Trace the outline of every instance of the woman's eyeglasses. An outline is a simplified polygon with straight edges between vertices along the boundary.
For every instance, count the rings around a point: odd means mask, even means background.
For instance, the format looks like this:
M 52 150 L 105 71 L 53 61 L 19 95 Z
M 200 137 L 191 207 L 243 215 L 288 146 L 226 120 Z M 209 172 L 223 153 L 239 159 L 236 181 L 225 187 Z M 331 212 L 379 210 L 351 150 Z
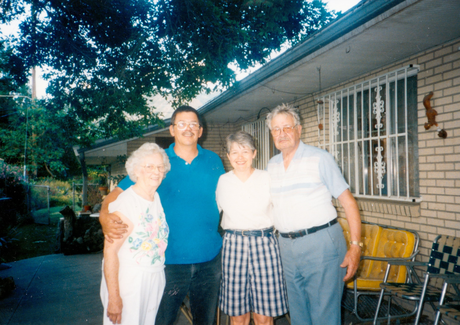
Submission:
M 148 165 L 142 166 L 148 173 L 153 173 L 154 171 L 158 171 L 160 173 L 164 173 L 165 171 L 165 167 L 164 165 L 160 165 L 156 166 L 157 165 L 152 165 L 146 164 Z

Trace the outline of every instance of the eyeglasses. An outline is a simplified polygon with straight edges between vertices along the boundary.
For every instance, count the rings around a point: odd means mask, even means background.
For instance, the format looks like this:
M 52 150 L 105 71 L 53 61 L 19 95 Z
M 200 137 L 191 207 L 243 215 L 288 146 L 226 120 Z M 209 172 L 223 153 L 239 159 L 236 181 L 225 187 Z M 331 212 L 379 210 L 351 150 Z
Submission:
M 188 122 L 180 121 L 181 122 L 179 122 L 175 124 L 172 124 L 176 126 L 178 130 L 184 130 L 188 127 L 193 130 L 197 130 L 201 127 L 199 123 L 193 122 Z
M 279 136 L 281 132 L 282 131 L 287 134 L 289 134 L 293 132 L 296 126 L 296 125 L 294 126 L 285 126 L 281 128 L 275 128 L 271 130 L 272 135 L 275 136 Z
M 146 164 L 148 165 L 142 166 L 148 173 L 153 173 L 154 171 L 158 171 L 160 173 L 164 173 L 165 171 L 165 166 L 163 165 L 150 165 Z

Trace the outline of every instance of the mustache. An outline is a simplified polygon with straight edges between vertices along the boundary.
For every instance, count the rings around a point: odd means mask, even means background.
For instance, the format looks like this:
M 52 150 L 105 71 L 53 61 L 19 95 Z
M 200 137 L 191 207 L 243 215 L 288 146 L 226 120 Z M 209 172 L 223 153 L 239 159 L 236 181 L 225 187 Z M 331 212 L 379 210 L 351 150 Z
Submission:
M 182 135 L 187 136 L 194 135 L 194 133 L 189 131 L 186 131 L 182 133 Z

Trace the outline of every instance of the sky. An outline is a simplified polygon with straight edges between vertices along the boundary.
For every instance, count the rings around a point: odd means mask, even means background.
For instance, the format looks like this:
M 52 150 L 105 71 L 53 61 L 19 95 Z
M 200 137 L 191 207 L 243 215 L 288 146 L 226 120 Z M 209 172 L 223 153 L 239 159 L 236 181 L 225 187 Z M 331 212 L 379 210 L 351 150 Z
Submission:
M 332 10 L 345 12 L 346 11 L 354 6 L 361 1 L 359 0 L 325 0 L 324 2 L 328 3 L 327 4 L 328 9 Z
M 327 3 L 328 9 L 332 10 L 345 12 L 361 1 L 359 0 L 322 0 Z M 39 77 L 37 81 L 37 98 L 43 98 L 46 94 L 46 88 L 47 84 L 44 80 Z M 17 30 L 18 23 L 14 24 L 0 26 L 1 33 L 7 34 L 14 33 L 15 30 Z M 200 107 L 206 102 L 211 99 L 207 96 L 198 96 L 191 104 L 192 106 L 195 105 L 194 107 Z M 164 115 L 169 115 L 168 103 L 165 100 L 160 103 L 154 103 L 160 111 L 164 111 Z M 237 75 L 237 80 L 241 80 L 259 67 L 257 67 L 246 72 L 242 72 Z M 42 72 L 38 68 L 37 74 L 41 75 Z

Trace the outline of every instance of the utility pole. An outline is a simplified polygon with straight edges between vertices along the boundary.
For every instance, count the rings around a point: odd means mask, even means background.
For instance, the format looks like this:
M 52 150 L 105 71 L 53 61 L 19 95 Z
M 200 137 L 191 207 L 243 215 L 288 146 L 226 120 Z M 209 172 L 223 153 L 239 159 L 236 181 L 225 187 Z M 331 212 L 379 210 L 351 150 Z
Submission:
M 37 19 L 36 4 L 36 0 L 32 0 L 32 36 L 31 34 L 32 41 L 32 48 L 34 55 L 33 54 L 32 71 L 31 87 L 32 97 L 32 102 L 34 103 L 36 96 L 36 68 L 37 64 L 36 53 L 37 52 L 36 47 L 36 31 Z M 32 123 L 31 128 L 31 138 L 32 136 L 31 146 L 35 145 L 36 141 L 36 135 L 34 132 L 34 126 Z M 32 156 L 32 164 L 35 168 L 34 169 L 34 176 L 37 176 L 37 164 L 34 156 Z

